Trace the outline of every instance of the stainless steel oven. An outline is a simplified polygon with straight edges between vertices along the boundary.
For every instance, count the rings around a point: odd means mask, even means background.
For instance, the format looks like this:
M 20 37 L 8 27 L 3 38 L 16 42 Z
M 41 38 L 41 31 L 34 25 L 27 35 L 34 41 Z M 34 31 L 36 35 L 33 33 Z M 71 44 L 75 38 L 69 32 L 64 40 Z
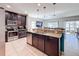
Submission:
M 21 29 L 19 30 L 18 31 L 18 38 L 21 38 L 26 37 L 26 30 L 25 29 Z
M 8 42 L 11 41 L 19 39 L 18 38 L 18 32 L 16 31 L 8 31 L 7 36 L 8 34 Z

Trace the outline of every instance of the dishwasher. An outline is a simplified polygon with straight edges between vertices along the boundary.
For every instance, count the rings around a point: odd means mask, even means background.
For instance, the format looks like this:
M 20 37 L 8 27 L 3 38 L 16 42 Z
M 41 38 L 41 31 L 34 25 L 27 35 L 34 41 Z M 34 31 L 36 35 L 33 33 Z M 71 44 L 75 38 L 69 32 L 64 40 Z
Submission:
M 27 44 L 33 45 L 32 44 L 32 34 L 28 33 L 27 34 Z

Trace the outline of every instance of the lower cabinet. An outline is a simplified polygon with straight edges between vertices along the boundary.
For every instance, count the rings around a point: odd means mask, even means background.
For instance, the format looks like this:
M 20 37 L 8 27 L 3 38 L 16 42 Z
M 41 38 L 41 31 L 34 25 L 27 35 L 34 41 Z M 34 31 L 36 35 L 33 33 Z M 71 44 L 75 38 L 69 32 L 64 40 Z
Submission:
M 33 36 L 33 43 L 32 41 L 33 45 L 34 46 L 39 49 L 39 50 L 44 51 L 44 36 L 35 34 Z
M 45 53 L 50 56 L 58 56 L 59 54 L 59 49 L 58 48 L 59 46 L 58 41 L 59 43 L 58 39 L 50 37 L 47 37 L 45 40 Z
M 58 56 L 59 54 L 59 39 L 57 38 L 46 36 L 41 35 L 37 34 L 33 34 L 32 45 L 38 49 L 42 51 L 48 55 L 51 56 Z
M 45 37 L 41 35 L 40 37 L 39 35 L 38 41 L 39 39 L 38 44 L 38 48 L 42 51 L 44 52 L 44 41 Z
M 37 48 L 38 48 L 38 36 L 35 34 L 33 34 L 33 35 L 32 39 L 33 37 L 32 41 L 32 45 Z

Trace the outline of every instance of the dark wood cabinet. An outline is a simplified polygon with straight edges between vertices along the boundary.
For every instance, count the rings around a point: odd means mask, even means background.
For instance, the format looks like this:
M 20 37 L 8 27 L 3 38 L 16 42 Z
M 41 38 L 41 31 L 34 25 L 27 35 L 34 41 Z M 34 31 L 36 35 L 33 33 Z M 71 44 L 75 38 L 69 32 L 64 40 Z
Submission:
M 32 42 L 34 47 L 38 48 L 38 36 L 35 34 L 33 34 L 33 38 Z
M 34 46 L 40 50 L 44 52 L 44 36 L 36 34 L 34 34 L 33 37 L 33 46 Z
M 49 55 L 50 56 L 55 56 L 59 55 L 59 43 L 58 45 L 59 41 L 58 42 L 59 39 L 51 37 L 47 37 L 45 41 L 45 53 Z
M 47 36 L 34 33 L 30 33 L 32 34 L 32 46 L 33 46 L 43 52 L 50 56 L 59 56 L 60 54 L 60 47 L 59 49 L 60 46 L 60 42 L 59 44 L 60 40 L 59 42 L 60 39 L 58 38 Z
M 21 26 L 21 23 L 22 17 L 23 16 L 19 15 L 18 16 L 17 22 L 18 26 Z
M 19 18 L 17 16 L 19 15 L 16 13 L 11 12 L 7 11 L 6 10 L 5 17 L 7 20 L 17 20 Z
M 42 51 L 44 52 L 44 41 L 45 37 L 41 35 L 39 35 L 38 40 L 38 48 Z
M 26 25 L 26 17 L 24 16 L 22 16 L 21 25 L 24 26 Z
M 11 32 L 15 31 L 16 33 L 16 30 L 18 34 L 15 36 L 19 36 L 17 37 L 20 38 L 26 37 L 26 16 L 28 15 L 24 15 L 13 12 L 9 11 L 5 11 L 5 21 L 6 29 L 7 33 L 6 31 L 7 35 L 9 30 L 10 32 L 13 31 Z M 7 40 L 8 35 L 5 36 L 7 36 L 5 41 L 8 41 L 8 38 Z M 12 35 L 14 35 L 13 33 Z
M 26 16 L 20 15 L 18 15 L 18 26 L 25 26 L 26 24 Z
M 6 12 L 5 15 L 5 19 L 10 20 L 11 18 L 11 14 L 8 12 Z
M 8 24 L 9 23 L 14 24 L 14 21 L 16 21 L 16 25 L 19 26 L 24 26 L 25 28 L 26 22 L 26 15 L 23 15 L 16 13 L 8 11 L 5 11 L 5 17 L 6 21 L 5 22 L 7 26 Z

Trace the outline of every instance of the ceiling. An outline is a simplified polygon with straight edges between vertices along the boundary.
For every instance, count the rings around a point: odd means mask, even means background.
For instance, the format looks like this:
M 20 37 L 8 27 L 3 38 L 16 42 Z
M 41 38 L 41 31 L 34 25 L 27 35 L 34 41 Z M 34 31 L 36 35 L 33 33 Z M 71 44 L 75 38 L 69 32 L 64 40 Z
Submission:
M 5 8 L 7 10 L 19 13 L 24 14 L 26 14 L 31 17 L 45 19 L 51 19 L 59 17 L 64 17 L 68 16 L 79 15 L 79 3 L 56 3 L 55 8 L 55 12 L 56 16 L 52 16 L 54 15 L 54 5 L 51 3 L 40 3 L 40 6 L 37 5 L 37 3 L 0 3 L 0 6 Z M 39 9 L 39 12 L 37 12 L 37 9 Z M 42 8 L 45 7 L 46 7 L 46 9 Z M 7 6 L 8 4 L 8 8 Z

